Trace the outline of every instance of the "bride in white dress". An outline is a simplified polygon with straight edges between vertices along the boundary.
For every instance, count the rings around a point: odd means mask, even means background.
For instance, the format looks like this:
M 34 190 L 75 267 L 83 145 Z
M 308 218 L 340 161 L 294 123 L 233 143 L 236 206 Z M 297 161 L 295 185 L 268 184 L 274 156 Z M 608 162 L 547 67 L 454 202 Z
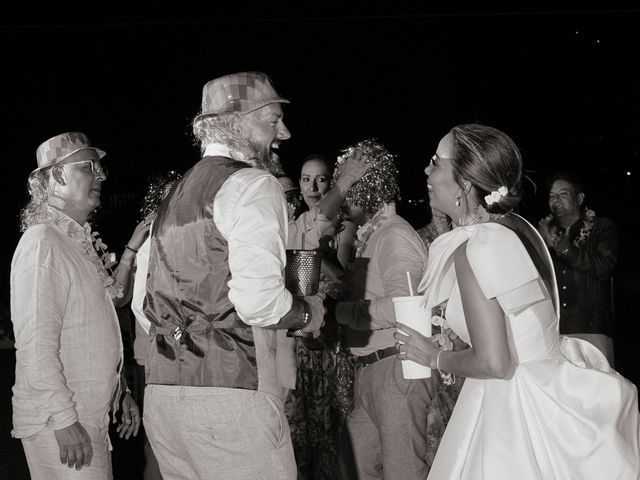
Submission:
M 559 336 L 556 282 L 548 252 L 536 229 L 512 211 L 519 203 L 522 166 L 519 149 L 506 134 L 490 127 L 475 124 L 455 126 L 441 141 L 426 171 L 431 208 L 449 215 L 457 228 L 437 238 L 430 247 L 427 271 L 419 287 L 428 310 L 446 301 L 445 319 L 449 327 L 471 347 L 460 351 L 441 351 L 436 343 L 403 324 L 397 326 L 409 335 L 395 334 L 401 344 L 401 358 L 421 362 L 447 377 L 456 374 L 467 377 L 431 468 L 428 479 L 511 480 L 548 479 L 605 480 L 640 478 L 639 418 L 636 387 L 611 368 L 599 350 L 583 340 Z

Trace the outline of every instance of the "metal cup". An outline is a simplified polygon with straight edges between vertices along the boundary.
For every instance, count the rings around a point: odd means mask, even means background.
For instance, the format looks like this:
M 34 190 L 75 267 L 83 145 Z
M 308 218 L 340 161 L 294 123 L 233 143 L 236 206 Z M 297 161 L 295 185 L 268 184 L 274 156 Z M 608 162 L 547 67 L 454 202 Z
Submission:
M 320 251 L 314 250 L 291 249 L 286 251 L 285 282 L 285 286 L 292 294 L 300 296 L 308 296 L 318 293 L 320 269 L 322 256 Z
M 318 250 L 289 249 L 286 253 L 287 262 L 285 268 L 285 286 L 293 295 L 302 296 L 309 296 L 317 293 L 319 286 L 319 278 L 322 255 Z M 289 329 L 286 336 L 297 337 L 312 337 L 312 333 L 298 330 L 293 331 Z

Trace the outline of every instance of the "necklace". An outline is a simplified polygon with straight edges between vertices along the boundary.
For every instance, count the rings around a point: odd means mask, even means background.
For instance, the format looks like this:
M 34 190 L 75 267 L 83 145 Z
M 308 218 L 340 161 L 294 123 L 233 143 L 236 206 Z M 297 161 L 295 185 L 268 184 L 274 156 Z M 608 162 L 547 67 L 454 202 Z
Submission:
M 371 220 L 360 227 L 356 233 L 356 238 L 354 241 L 354 246 L 356 246 L 356 257 L 361 257 L 366 247 L 368 240 L 372 233 L 376 231 L 395 211 L 395 207 L 391 208 L 391 205 L 387 205 L 373 216 Z
M 582 225 L 578 235 L 573 239 L 572 244 L 576 247 L 580 247 L 590 236 L 595 223 L 596 216 L 595 211 L 586 207 L 585 206 L 582 217 Z M 564 236 L 568 236 L 571 229 L 569 226 L 563 233 L 554 232 L 551 236 L 552 247 L 557 250 L 560 242 Z M 549 225 L 553 222 L 553 215 L 550 214 L 542 220 Z
M 117 264 L 115 253 L 108 252 L 106 244 L 102 241 L 98 232 L 92 231 L 89 223 L 87 222 L 82 226 L 58 209 L 50 206 L 51 216 L 51 222 L 57 226 L 70 238 L 77 242 L 82 248 L 82 253 L 95 267 L 104 287 L 105 287 L 111 298 L 121 298 L 123 295 L 123 287 L 119 283 L 114 281 L 112 267 Z
M 477 209 L 475 217 L 471 214 L 466 214 L 460 217 L 457 222 L 457 226 L 467 226 L 472 225 L 478 223 L 484 223 L 500 218 L 504 217 L 507 213 L 494 214 L 487 212 L 483 206 L 479 205 Z
M 595 219 L 596 215 L 594 211 L 590 209 L 585 207 L 584 212 L 583 219 L 583 223 L 578 236 L 573 240 L 573 244 L 578 247 L 588 239 L 595 223 Z

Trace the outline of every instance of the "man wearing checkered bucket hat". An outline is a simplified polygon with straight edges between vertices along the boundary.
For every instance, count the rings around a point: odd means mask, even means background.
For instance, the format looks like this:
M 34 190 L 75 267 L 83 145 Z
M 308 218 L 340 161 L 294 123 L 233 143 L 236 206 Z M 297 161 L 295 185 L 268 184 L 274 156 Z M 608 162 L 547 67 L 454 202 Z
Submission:
M 75 468 L 77 478 L 107 480 L 112 478 L 108 426 L 110 409 L 115 414 L 122 394 L 122 423 L 117 429 L 123 436 L 136 435 L 141 421 L 138 408 L 125 387 L 122 376 L 122 343 L 119 324 L 113 301 L 120 295 L 119 274 L 127 275 L 129 264 L 115 272 L 113 279 L 94 247 L 94 240 L 87 218 L 100 204 L 101 185 L 107 176 L 101 162 L 106 152 L 91 145 L 85 134 L 78 132 L 67 132 L 48 139 L 36 149 L 37 167 L 29 176 L 30 201 L 21 214 L 22 235 L 13 256 L 11 268 L 11 318 L 14 325 L 16 353 L 16 370 L 13 391 L 13 436 L 21 439 L 32 479 L 55 479 L 70 478 L 69 468 Z
M 283 121 L 282 105 L 287 102 L 274 89 L 268 76 L 260 72 L 240 72 L 216 78 L 204 85 L 201 112 L 193 119 L 193 132 L 199 142 L 203 156 L 174 187 L 159 207 L 152 231 L 145 313 L 151 324 L 144 411 L 146 430 L 165 480 L 174 478 L 259 479 L 296 479 L 296 468 L 290 434 L 283 408 L 285 393 L 295 386 L 295 366 L 285 360 L 294 359 L 292 345 L 280 341 L 286 328 L 312 332 L 319 331 L 324 317 L 323 295 L 295 297 L 285 289 L 283 276 L 288 217 L 283 189 L 274 176 L 281 171 L 276 147 L 291 136 Z

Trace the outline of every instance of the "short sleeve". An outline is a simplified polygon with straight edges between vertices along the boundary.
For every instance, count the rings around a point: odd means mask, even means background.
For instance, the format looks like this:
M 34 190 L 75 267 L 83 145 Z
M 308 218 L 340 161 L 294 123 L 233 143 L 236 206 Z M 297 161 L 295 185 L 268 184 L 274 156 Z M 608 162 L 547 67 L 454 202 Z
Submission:
M 485 298 L 496 298 L 507 313 L 515 311 L 542 300 L 546 296 L 540 280 L 538 271 L 525 248 L 515 233 L 501 225 L 493 223 L 481 225 L 471 237 L 468 242 L 466 251 L 469 264 L 477 279 Z

